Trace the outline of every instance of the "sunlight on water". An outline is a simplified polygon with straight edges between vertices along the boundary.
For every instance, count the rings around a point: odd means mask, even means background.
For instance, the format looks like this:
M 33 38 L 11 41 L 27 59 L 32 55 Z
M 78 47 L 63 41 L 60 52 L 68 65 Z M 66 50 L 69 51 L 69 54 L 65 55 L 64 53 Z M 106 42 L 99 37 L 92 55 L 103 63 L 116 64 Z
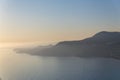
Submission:
M 15 74 L 16 76 L 16 73 L 20 73 L 17 71 L 25 71 L 22 69 L 28 68 L 28 64 L 30 69 L 31 65 L 32 67 L 34 63 L 34 66 L 39 64 L 40 62 L 40 60 L 38 64 L 38 59 L 33 57 L 32 58 L 28 55 L 22 54 L 24 55 L 14 54 L 14 52 L 10 49 L 0 49 L 0 73 L 2 74 L 3 72 L 3 78 L 5 74 L 6 77 L 6 74 L 9 78 L 10 76 L 11 75 Z M 11 79 L 7 79 L 9 80 Z

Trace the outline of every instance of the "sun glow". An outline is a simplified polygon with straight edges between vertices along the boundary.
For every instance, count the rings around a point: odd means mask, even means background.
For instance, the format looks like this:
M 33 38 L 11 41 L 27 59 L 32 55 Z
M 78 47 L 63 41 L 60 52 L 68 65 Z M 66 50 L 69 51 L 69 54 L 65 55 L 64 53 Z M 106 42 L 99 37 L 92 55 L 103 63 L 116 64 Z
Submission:
M 0 43 L 0 48 L 10 48 L 20 46 L 20 44 L 14 43 Z

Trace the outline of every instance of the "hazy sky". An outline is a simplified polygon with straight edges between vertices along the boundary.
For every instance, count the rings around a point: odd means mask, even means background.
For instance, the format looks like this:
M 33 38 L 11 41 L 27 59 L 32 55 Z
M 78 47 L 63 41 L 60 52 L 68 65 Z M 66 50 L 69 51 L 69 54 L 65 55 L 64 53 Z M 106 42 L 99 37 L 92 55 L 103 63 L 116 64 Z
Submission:
M 54 42 L 58 42 L 64 40 L 79 40 L 87 37 L 92 35 L 97 32 L 104 30 L 113 31 L 120 31 L 120 5 L 120 0 L 0 0 L 0 43 L 25 43 L 38 42 L 42 44 Z

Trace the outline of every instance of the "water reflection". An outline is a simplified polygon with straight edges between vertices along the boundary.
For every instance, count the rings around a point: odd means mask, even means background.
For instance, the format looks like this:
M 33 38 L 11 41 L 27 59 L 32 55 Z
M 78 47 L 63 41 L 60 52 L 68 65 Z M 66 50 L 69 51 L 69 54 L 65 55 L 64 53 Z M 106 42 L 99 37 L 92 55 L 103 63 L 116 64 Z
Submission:
M 4 49 L 0 50 L 0 74 L 3 79 L 4 80 L 120 80 L 120 61 L 118 60 L 111 59 L 99 58 L 94 59 L 92 58 L 77 58 L 73 57 L 67 58 L 69 57 L 64 58 L 62 57 L 58 58 L 52 57 L 42 57 L 32 56 L 24 54 L 17 54 L 11 50 L 9 49 Z

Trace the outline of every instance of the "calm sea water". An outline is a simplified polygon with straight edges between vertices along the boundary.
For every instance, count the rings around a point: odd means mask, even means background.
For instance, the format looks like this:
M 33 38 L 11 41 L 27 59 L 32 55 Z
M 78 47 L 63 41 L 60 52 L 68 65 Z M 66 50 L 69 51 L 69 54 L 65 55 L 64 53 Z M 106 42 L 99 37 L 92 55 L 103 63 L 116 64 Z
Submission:
M 3 80 L 120 80 L 120 60 L 109 59 L 101 58 L 79 58 L 71 57 L 67 58 L 59 57 L 60 58 L 54 57 L 42 57 L 32 56 L 24 54 L 17 54 L 13 51 L 10 49 L 0 49 L 0 76 L 2 79 Z

